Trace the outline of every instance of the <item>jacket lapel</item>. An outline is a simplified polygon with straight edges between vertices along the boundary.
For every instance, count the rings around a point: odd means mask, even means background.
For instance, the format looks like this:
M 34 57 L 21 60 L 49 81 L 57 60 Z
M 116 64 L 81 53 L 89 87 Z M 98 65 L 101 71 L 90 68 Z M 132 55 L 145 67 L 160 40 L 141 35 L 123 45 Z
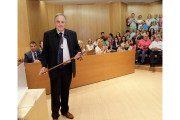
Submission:
M 56 27 L 53 31 L 53 38 L 54 36 L 53 41 L 53 46 L 55 46 L 55 49 L 57 55 L 58 53 L 59 46 L 60 40 L 60 38 L 57 32 Z

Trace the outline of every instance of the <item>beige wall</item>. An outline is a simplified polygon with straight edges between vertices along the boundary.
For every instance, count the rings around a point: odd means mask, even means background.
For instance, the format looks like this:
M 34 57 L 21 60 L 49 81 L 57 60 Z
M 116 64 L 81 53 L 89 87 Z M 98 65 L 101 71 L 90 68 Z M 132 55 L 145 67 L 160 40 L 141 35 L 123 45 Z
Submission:
M 84 44 L 85 45 L 86 45 L 89 38 L 91 38 L 93 41 L 100 36 L 101 31 L 105 32 L 106 35 L 108 35 L 109 31 L 109 6 L 108 4 L 102 5 L 97 4 L 95 5 L 67 5 L 63 6 L 64 10 L 64 14 L 66 15 L 67 19 L 67 23 L 66 28 L 69 29 L 76 31 L 78 39 L 82 40 Z

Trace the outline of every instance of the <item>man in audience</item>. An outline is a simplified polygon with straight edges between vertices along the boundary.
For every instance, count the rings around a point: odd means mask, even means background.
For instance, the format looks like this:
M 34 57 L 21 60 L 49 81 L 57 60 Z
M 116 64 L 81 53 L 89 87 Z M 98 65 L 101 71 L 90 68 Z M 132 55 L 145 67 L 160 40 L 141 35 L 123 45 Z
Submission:
M 137 19 L 135 18 L 135 14 L 133 12 L 131 15 L 130 21 L 129 19 L 130 28 L 133 29 L 134 32 L 136 32 L 137 25 L 136 27 Z
M 146 54 L 148 54 L 148 48 L 151 43 L 151 40 L 148 39 L 148 35 L 146 33 L 143 38 L 143 39 L 140 40 L 138 44 L 139 51 L 138 49 L 136 53 L 135 60 L 135 61 L 137 65 L 138 63 L 139 55 L 142 54 L 141 62 L 139 64 L 142 65 L 144 63 Z
M 140 30 L 141 32 L 142 28 L 144 28 L 146 32 L 147 30 L 148 32 L 148 25 L 145 24 L 145 20 L 142 20 L 142 25 L 140 26 Z
M 129 40 L 130 35 L 130 31 L 128 30 L 125 31 L 127 32 L 123 35 L 126 37 L 126 40 Z
M 135 36 L 135 31 L 134 33 L 132 28 L 130 28 L 130 29 L 129 42 L 132 38 L 133 37 Z
M 39 50 L 36 50 L 36 44 L 34 41 L 30 42 L 30 49 L 32 50 L 24 54 L 25 56 L 25 63 L 36 63 L 40 62 L 41 58 L 41 54 Z
M 104 36 L 104 32 L 101 32 L 101 36 L 98 38 L 102 39 L 100 38 L 105 39 L 107 40 L 107 38 L 108 37 Z
M 159 28 L 162 28 L 163 24 L 162 12 L 161 14 L 160 12 L 159 17 Z
M 150 44 L 149 49 L 151 49 L 152 50 L 150 55 L 150 59 L 151 63 L 150 65 L 151 67 L 155 67 L 155 63 L 156 65 L 160 59 L 162 55 L 162 49 L 163 51 L 162 45 L 162 41 L 160 41 L 161 37 L 160 35 L 157 35 L 155 41 L 154 41 Z M 157 55 L 157 57 L 155 61 L 154 55 Z
M 156 23 L 159 27 L 159 21 L 158 14 L 156 14 L 155 13 L 154 18 L 152 18 L 151 22 L 156 21 Z

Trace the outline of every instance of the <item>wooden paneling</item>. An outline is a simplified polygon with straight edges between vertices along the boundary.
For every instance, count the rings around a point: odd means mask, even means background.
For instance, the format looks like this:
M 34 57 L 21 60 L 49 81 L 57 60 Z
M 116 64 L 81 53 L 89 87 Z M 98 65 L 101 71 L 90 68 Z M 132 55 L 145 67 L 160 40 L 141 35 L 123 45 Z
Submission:
M 37 49 L 39 46 L 39 41 L 44 39 L 43 38 L 44 32 L 48 30 L 49 29 L 48 22 L 47 4 L 47 3 L 43 1 L 41 1 L 27 0 L 27 7 L 28 13 L 29 27 L 30 37 L 30 41 L 35 41 L 37 45 Z
M 82 40 L 84 45 L 83 44 L 84 48 L 87 43 L 88 39 L 90 39 L 90 37 L 93 41 L 94 42 L 96 38 L 98 38 L 99 37 L 101 32 L 105 32 L 105 36 L 109 34 L 109 6 L 108 4 L 104 4 L 100 5 L 101 4 L 97 4 L 95 5 L 65 5 L 63 6 L 64 10 L 64 13 L 67 17 L 67 23 L 66 28 L 77 32 L 77 35 L 78 39 Z
M 28 21 L 27 6 L 26 0 L 18 0 L 18 57 L 24 58 L 22 57 L 24 57 L 24 53 L 30 50 L 29 45 L 30 40 L 29 27 Z
M 63 6 L 61 5 L 59 5 L 47 3 L 48 18 L 49 30 L 50 30 L 55 28 L 54 22 L 54 18 L 57 13 L 63 13 Z
M 109 4 L 109 12 L 110 26 L 110 31 L 113 35 L 114 37 L 118 31 L 119 32 L 121 33 L 121 2 L 116 2 L 118 3 Z
M 127 29 L 126 21 L 127 17 L 126 15 L 127 13 L 127 4 L 126 3 L 122 3 L 121 1 L 121 33 L 120 31 L 122 37 L 125 33 Z
M 158 16 L 161 12 L 162 14 L 162 2 L 153 2 L 155 3 L 150 3 L 149 6 L 149 12 L 152 16 L 153 18 L 155 13 L 156 14 L 157 12 Z
M 118 52 L 105 54 L 99 55 L 91 55 L 83 57 L 83 59 L 82 61 L 78 60 L 76 60 L 76 77 L 72 79 L 71 85 L 70 88 L 73 88 L 101 81 L 113 78 L 132 73 L 134 73 L 135 66 L 134 63 L 135 55 L 135 51 L 125 51 L 123 52 Z M 41 64 L 39 63 L 28 63 L 30 64 L 25 64 L 26 70 L 27 84 L 29 89 L 42 88 L 46 88 L 46 93 L 49 94 L 50 94 L 50 80 L 48 74 L 46 74 L 39 76 L 38 75 L 41 68 Z

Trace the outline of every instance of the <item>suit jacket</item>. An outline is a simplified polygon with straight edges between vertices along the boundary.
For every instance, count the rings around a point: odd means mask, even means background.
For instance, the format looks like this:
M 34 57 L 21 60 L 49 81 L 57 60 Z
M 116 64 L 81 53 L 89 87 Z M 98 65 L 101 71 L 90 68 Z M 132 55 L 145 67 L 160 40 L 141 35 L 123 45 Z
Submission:
M 32 52 L 30 51 L 24 54 L 25 56 L 25 63 L 33 63 L 35 61 L 33 59 Z M 36 50 L 37 55 L 37 59 L 40 60 L 41 60 L 41 54 L 39 50 Z
M 43 67 L 45 67 L 49 69 L 59 64 L 57 62 L 58 51 L 60 40 L 60 38 L 57 32 L 56 28 L 45 32 L 44 34 L 43 45 L 43 50 L 41 55 L 42 57 L 42 62 L 41 60 L 42 66 Z M 64 34 L 64 36 L 67 40 L 68 48 L 69 50 L 70 58 L 74 57 L 78 52 L 81 52 L 81 50 L 78 44 L 76 32 L 75 32 L 71 30 L 65 29 Z M 56 79 L 58 74 L 58 69 L 59 69 L 58 67 L 54 69 L 50 71 L 49 70 L 49 75 L 50 79 Z M 72 63 L 72 67 L 73 77 L 75 77 L 76 73 L 75 61 L 74 59 L 70 62 Z

